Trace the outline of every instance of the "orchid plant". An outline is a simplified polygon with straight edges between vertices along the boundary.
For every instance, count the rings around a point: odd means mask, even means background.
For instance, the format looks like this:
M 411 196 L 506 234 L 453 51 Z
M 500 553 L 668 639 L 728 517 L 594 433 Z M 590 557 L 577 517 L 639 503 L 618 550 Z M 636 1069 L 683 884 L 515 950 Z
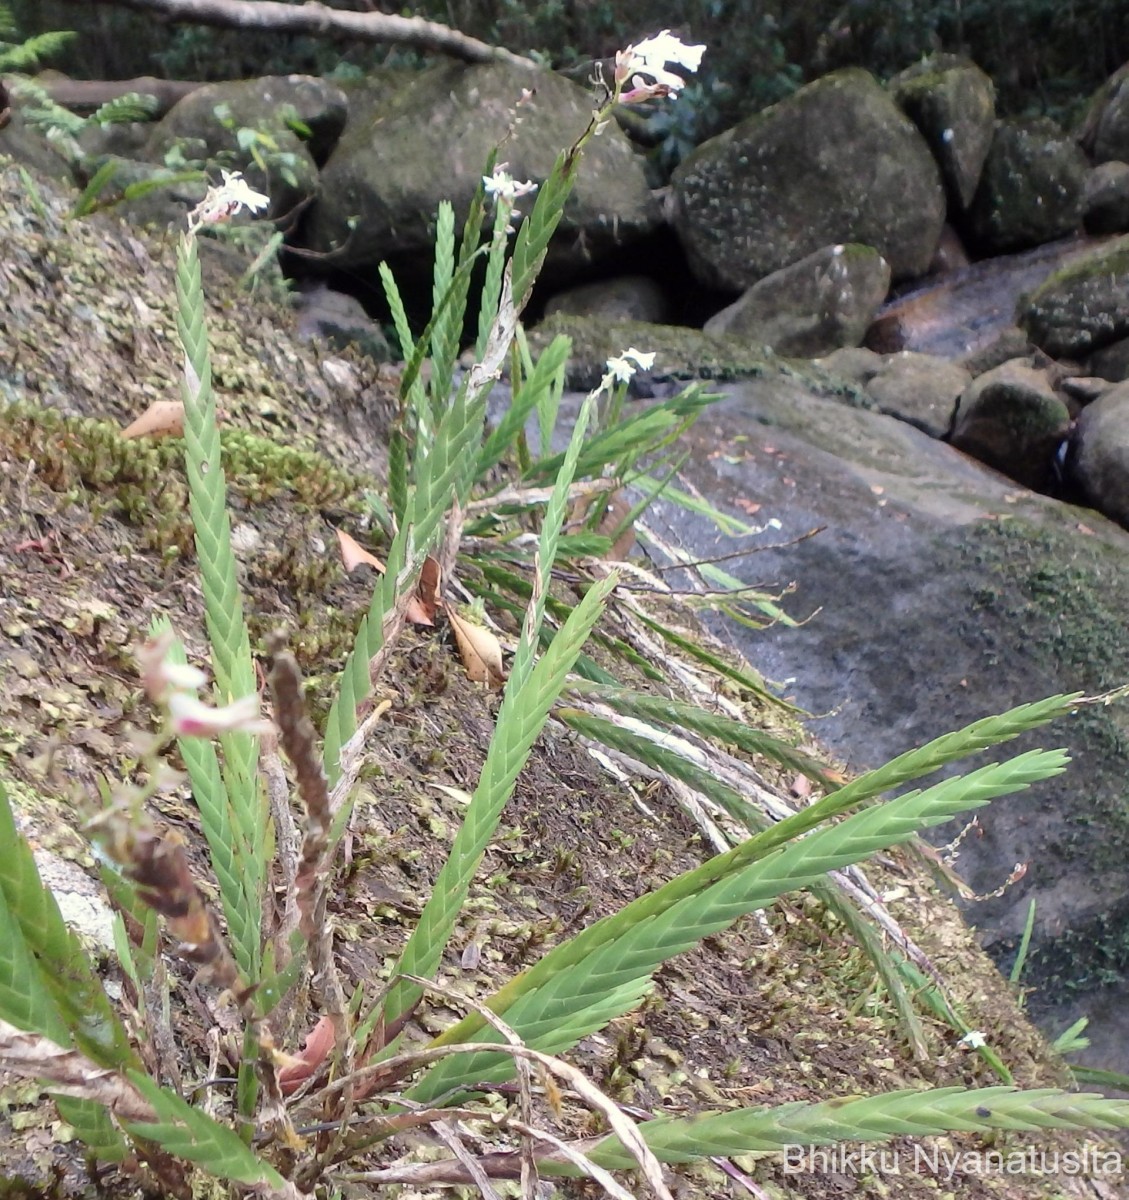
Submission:
M 618 394 L 654 354 L 632 348 L 610 359 L 598 389 L 584 401 L 563 454 L 550 454 L 568 342 L 554 342 L 535 363 L 522 352 L 518 321 L 565 205 L 585 143 L 601 131 L 614 105 L 676 93 L 704 53 L 664 31 L 617 54 L 613 80 L 586 129 L 539 187 L 491 169 L 471 209 L 456 257 L 452 209 L 439 212 L 433 319 L 414 337 L 390 273 L 382 272 L 407 361 L 400 390 L 407 431 L 392 452 L 387 559 L 320 734 L 306 715 L 298 666 L 281 642 L 271 646 L 271 723 L 259 717 L 256 678 L 231 542 L 196 243 L 203 228 L 267 203 L 234 172 L 206 194 L 179 243 L 177 279 L 187 471 L 214 678 L 212 705 L 198 698 L 207 681 L 166 626 L 140 654 L 144 688 L 165 719 L 140 756 L 147 784 L 113 793 L 89 827 L 105 858 L 103 877 L 120 914 L 115 939 L 126 989 L 126 1017 L 113 1004 L 39 874 L 0 786 L 0 837 L 10 850 L 0 862 L 0 1066 L 40 1080 L 91 1155 L 177 1198 L 205 1194 L 188 1169 L 260 1195 L 292 1199 L 349 1185 L 472 1183 L 490 1197 L 495 1179 L 517 1179 L 531 1196 L 538 1176 L 588 1175 L 616 1198 L 630 1195 L 611 1172 L 637 1168 L 658 1197 L 671 1195 L 662 1165 L 801 1143 L 970 1129 L 1129 1126 L 1129 1104 L 1049 1090 L 951 1089 L 635 1120 L 559 1055 L 641 1003 L 663 963 L 793 889 L 808 887 L 841 904 L 832 873 L 954 815 L 1063 770 L 1061 753 L 1034 751 L 875 805 L 880 794 L 1067 712 L 1079 699 L 1061 696 L 990 719 L 898 759 L 776 822 L 754 816 L 736 758 L 722 778 L 715 749 L 702 767 L 670 749 L 695 731 L 736 750 L 786 754 L 740 720 L 618 687 L 608 678 L 571 679 L 586 642 L 620 584 L 620 573 L 603 565 L 554 631 L 548 622 L 554 569 L 579 474 L 598 472 L 632 444 L 665 445 L 694 406 L 682 399 L 588 434 L 598 397 Z M 519 443 L 530 414 L 539 417 L 542 455 L 522 479 L 548 478 L 522 625 L 483 769 L 432 893 L 387 978 L 346 995 L 335 954 L 327 903 L 366 745 L 384 710 L 368 705 L 430 557 L 452 570 L 476 486 Z M 531 749 L 566 688 L 574 704 L 558 713 L 575 730 L 660 764 L 665 778 L 685 780 L 742 821 L 749 836 L 560 944 L 488 997 L 457 997 L 433 982 L 470 888 Z M 236 1032 L 231 1102 L 177 1089 L 165 1016 L 170 994 L 161 938 L 172 937 Z M 170 737 L 177 740 L 218 885 L 222 923 L 198 885 L 185 848 L 148 817 L 144 801 L 170 780 L 162 757 Z M 603 1122 L 596 1136 L 576 1140 L 533 1123 L 535 1096 L 579 1100 Z M 453 384 L 471 268 L 483 256 L 487 267 L 474 366 Z M 380 1158 L 391 1137 L 430 1131 L 452 1151 L 439 1161 Z M 435 993 L 467 1014 L 430 1041 L 409 1035 L 412 1019 Z M 508 356 L 515 367 L 511 410 L 486 434 L 486 398 Z M 517 200 L 536 195 L 531 212 L 509 240 Z M 275 746 L 291 760 L 295 804 L 286 793 Z M 489 1152 L 471 1152 L 460 1129 L 490 1136 Z M 647 729 L 662 740 L 664 758 L 637 745 Z M 492 234 L 482 239 L 488 197 L 496 204 Z M 517 1096 L 503 1111 L 489 1095 Z M 794 750 L 784 761 L 813 770 Z

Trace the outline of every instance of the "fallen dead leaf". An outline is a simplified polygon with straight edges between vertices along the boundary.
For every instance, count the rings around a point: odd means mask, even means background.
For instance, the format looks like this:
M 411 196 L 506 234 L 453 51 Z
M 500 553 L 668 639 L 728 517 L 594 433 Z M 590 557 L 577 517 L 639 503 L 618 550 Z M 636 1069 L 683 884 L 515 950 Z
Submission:
M 322 1016 L 307 1037 L 301 1052 L 298 1056 L 287 1056 L 285 1065 L 278 1072 L 279 1085 L 283 1095 L 290 1095 L 318 1069 L 333 1050 L 335 1041 L 333 1021 L 329 1016 Z
M 501 687 L 505 680 L 501 645 L 493 633 L 486 627 L 472 623 L 449 607 L 447 615 L 454 633 L 459 653 L 468 676 L 472 681 L 484 683 L 495 690 Z
M 734 502 L 735 506 L 740 509 L 748 515 L 754 515 L 758 513 L 762 507 L 760 503 L 752 501 L 744 497 L 738 497 Z
M 408 621 L 415 624 L 433 626 L 435 614 L 440 603 L 440 570 L 438 561 L 433 556 L 428 556 L 423 565 L 416 591 L 409 606 L 407 617 Z
M 347 572 L 352 572 L 359 564 L 366 564 L 372 566 L 383 574 L 385 570 L 385 566 L 383 562 L 364 548 L 349 534 L 337 528 L 336 532 L 339 544 L 343 564 Z
M 146 411 L 123 430 L 121 436 L 128 439 L 143 437 L 160 438 L 170 436 L 183 437 L 184 429 L 184 406 L 182 401 L 154 401 Z

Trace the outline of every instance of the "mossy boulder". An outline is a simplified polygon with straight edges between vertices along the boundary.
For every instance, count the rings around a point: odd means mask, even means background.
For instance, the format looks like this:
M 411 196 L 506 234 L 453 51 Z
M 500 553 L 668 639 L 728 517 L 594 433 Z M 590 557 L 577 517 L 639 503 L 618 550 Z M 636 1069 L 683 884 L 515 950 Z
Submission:
M 437 208 L 444 198 L 453 201 L 458 224 L 464 219 L 491 152 L 504 141 L 501 157 L 514 179 L 542 182 L 549 176 L 560 149 L 573 144 L 592 118 L 592 98 L 587 90 L 551 72 L 533 73 L 508 64 L 470 65 L 448 63 L 425 73 L 388 99 L 382 85 L 382 102 L 361 108 L 364 114 L 351 120 L 322 174 L 321 191 L 310 215 L 308 239 L 318 251 L 337 251 L 336 261 L 355 269 L 371 269 L 391 255 L 432 253 Z M 642 163 L 614 122 L 586 148 L 583 170 L 569 199 L 550 257 L 550 273 L 568 263 L 572 269 L 657 229 L 662 216 L 646 182 Z M 527 215 L 535 200 L 529 197 L 518 208 Z M 526 89 L 533 95 L 518 106 Z
M 1068 457 L 1068 471 L 1091 505 L 1129 529 L 1129 384 L 1124 383 L 1084 409 L 1079 418 Z
M 317 164 L 324 161 L 345 125 L 347 104 L 344 92 L 324 80 L 308 76 L 290 75 L 208 84 L 192 92 L 179 101 L 153 129 L 143 155 L 149 161 L 162 164 L 171 151 L 189 159 L 212 159 L 243 169 L 252 185 L 270 193 L 275 214 L 282 214 L 317 191 Z M 265 179 L 249 143 L 239 135 L 241 130 L 252 130 L 264 136 L 256 148 L 268 168 Z
M 1045 243 L 1074 232 L 1080 224 L 1088 161 L 1078 145 L 1047 117 L 1030 120 L 1005 120 L 998 123 L 975 197 L 967 213 L 967 230 L 974 243 L 985 253 L 1002 253 Z
M 880 367 L 866 383 L 866 392 L 875 403 L 879 411 L 908 422 L 934 437 L 943 437 L 949 430 L 957 403 L 961 395 L 972 382 L 972 376 L 965 368 L 938 356 L 910 351 L 902 351 L 882 358 Z
M 1117 160 L 1129 160 L 1129 64 L 1125 64 L 1112 75 L 1094 96 L 1078 134 L 1080 143 L 1089 155 L 1098 163 Z
M 853 68 L 825 76 L 785 100 L 699 146 L 674 172 L 672 219 L 696 277 L 711 286 L 739 291 L 824 246 L 852 241 L 874 247 L 889 264 L 895 281 L 923 274 L 938 242 L 946 210 L 938 168 L 918 130 L 871 75 Z
M 1100 164 L 1088 174 L 1084 191 L 1083 219 L 1086 232 L 1098 235 L 1129 231 L 1129 162 L 1111 161 Z
M 906 69 L 889 82 L 889 90 L 897 103 L 913 121 L 927 141 L 939 165 L 951 205 L 960 210 L 967 209 L 973 199 L 993 137 L 995 121 L 995 91 L 991 79 L 971 61 L 954 55 L 935 55 Z
M 712 317 L 705 325 L 706 333 L 725 333 L 771 347 L 778 354 L 801 357 L 822 356 L 840 348 L 858 346 L 888 291 L 891 269 L 878 251 L 868 246 L 851 244 L 825 247 L 757 282 L 737 301 Z
M 1052 356 L 1082 356 L 1129 335 L 1129 237 L 1122 237 L 1072 262 L 1050 276 L 1019 305 L 1019 319 L 1033 341 Z
M 1032 367 L 1024 360 L 1011 360 L 979 376 L 961 395 L 954 419 L 951 441 L 953 445 L 1029 487 L 1040 488 L 1047 483 L 1056 451 L 1070 430 L 1070 414 L 1066 404 L 1054 391 L 1045 373 Z

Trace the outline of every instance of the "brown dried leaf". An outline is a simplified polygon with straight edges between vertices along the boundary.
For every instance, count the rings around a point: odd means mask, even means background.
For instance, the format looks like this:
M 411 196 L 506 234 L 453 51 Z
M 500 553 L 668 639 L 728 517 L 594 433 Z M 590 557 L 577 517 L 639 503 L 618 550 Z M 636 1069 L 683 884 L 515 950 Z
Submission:
M 439 596 L 441 581 L 440 567 L 438 561 L 432 556 L 428 556 L 423 564 L 417 589 L 418 598 L 425 611 L 433 618 L 440 602 Z
M 170 436 L 181 437 L 184 432 L 184 406 L 182 401 L 154 401 L 146 411 L 122 431 L 121 437 L 129 439 L 144 437 L 160 438 Z
M 472 623 L 449 607 L 448 618 L 454 632 L 459 653 L 468 676 L 472 681 L 484 683 L 496 690 L 500 688 L 505 680 L 501 645 L 493 633 L 483 626 Z
M 337 528 L 336 532 L 342 559 L 346 572 L 351 572 L 360 564 L 370 565 L 383 574 L 385 570 L 385 565 L 382 561 L 365 549 L 350 535 Z
M 334 1048 L 335 1042 L 334 1022 L 330 1016 L 323 1015 L 306 1038 L 302 1051 L 298 1056 L 287 1056 L 286 1065 L 278 1071 L 278 1081 L 283 1095 L 290 1096 L 320 1068 Z

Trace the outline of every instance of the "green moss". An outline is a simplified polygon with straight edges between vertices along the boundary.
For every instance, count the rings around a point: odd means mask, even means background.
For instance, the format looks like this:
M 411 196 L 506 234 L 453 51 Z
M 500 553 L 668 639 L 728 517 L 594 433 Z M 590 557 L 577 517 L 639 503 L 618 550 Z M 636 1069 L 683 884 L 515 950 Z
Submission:
M 1039 636 L 1030 638 L 1027 651 L 1068 689 L 1077 687 L 1095 695 L 1129 682 L 1129 597 L 1125 593 L 1120 556 L 1098 536 L 1067 533 L 1067 525 L 1052 530 L 1021 520 L 981 523 L 970 532 L 967 551 L 985 571 L 977 602 L 1009 622 L 1039 630 Z M 1073 740 L 1086 770 L 1085 784 L 1072 798 L 1071 830 L 1059 851 L 1065 859 L 1075 858 L 1090 876 L 1123 869 L 1129 849 L 1129 778 L 1115 765 L 1129 761 L 1129 730 L 1123 713 L 1117 707 L 1090 707 L 1073 717 Z M 1129 968 L 1129 902 L 1124 911 L 1112 910 L 1045 940 L 1032 952 L 1027 977 L 1052 991 L 1081 990 L 1121 978 Z
M 187 510 L 187 486 L 183 468 L 184 450 L 182 439 L 125 439 L 111 422 L 64 416 L 56 410 L 19 402 L 0 404 L 0 444 L 9 460 L 35 463 L 39 478 L 55 491 L 73 494 L 74 500 L 98 509 L 100 496 L 124 519 L 145 529 L 148 548 L 188 550 L 193 531 Z M 222 434 L 223 464 L 231 491 L 251 503 L 261 503 L 286 492 L 297 505 L 315 508 L 331 505 L 355 506 L 364 480 L 336 467 L 317 454 L 287 447 L 245 430 L 229 429 Z

